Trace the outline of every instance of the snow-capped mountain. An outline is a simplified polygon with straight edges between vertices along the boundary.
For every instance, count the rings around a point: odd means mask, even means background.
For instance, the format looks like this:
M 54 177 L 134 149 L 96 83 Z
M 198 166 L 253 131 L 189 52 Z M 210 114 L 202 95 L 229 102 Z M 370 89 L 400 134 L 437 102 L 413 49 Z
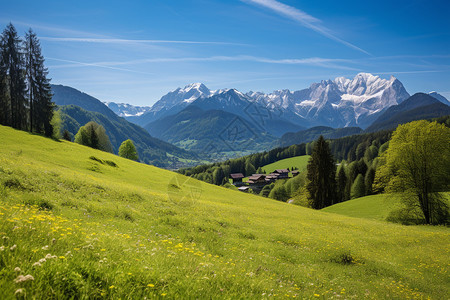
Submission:
M 138 117 L 142 115 L 151 109 L 151 107 L 149 106 L 135 106 L 130 104 L 122 103 L 108 102 L 104 102 L 104 104 L 108 106 L 111 110 L 119 116 L 122 117 Z
M 174 115 L 182 110 L 194 101 L 200 98 L 204 97 L 208 97 L 212 95 L 212 93 L 204 84 L 200 83 L 194 83 L 188 85 L 183 88 L 179 88 L 165 95 L 152 106 L 151 109 L 146 112 L 141 116 L 137 118 L 129 118 L 129 121 L 133 122 L 139 125 L 144 126 L 151 122 L 166 116 L 170 115 Z
M 262 114 L 269 114 L 269 120 L 278 121 L 280 125 L 288 123 L 303 127 L 322 126 L 339 127 L 358 126 L 364 128 L 368 126 L 385 110 L 391 106 L 399 104 L 410 96 L 401 82 L 393 76 L 389 79 L 385 79 L 366 73 L 361 73 L 350 79 L 339 77 L 333 80 L 324 80 L 318 83 L 313 83 L 309 88 L 292 92 L 288 90 L 279 90 L 268 94 L 260 92 L 249 92 L 244 94 L 234 89 L 221 89 L 213 91 L 209 89 L 202 83 L 189 84 L 183 88 L 179 88 L 165 95 L 148 110 L 139 116 L 126 117 L 131 121 L 142 126 L 166 116 L 177 114 L 189 105 L 194 104 L 205 110 L 212 109 L 230 112 L 254 122 L 258 120 L 262 122 Z
M 321 81 L 320 83 L 313 83 L 308 89 L 292 92 L 288 90 L 276 91 L 270 94 L 256 93 L 251 92 L 248 95 L 254 98 L 256 102 L 265 103 L 272 103 L 274 107 L 293 112 L 298 116 L 309 121 L 313 125 L 321 125 L 335 127 L 341 127 L 354 126 L 367 127 L 378 113 L 389 107 L 400 103 L 409 97 L 401 82 L 393 76 L 388 80 L 366 73 L 360 73 L 352 79 L 348 79 L 343 77 L 339 77 L 334 80 Z M 291 121 L 296 121 L 292 117 Z

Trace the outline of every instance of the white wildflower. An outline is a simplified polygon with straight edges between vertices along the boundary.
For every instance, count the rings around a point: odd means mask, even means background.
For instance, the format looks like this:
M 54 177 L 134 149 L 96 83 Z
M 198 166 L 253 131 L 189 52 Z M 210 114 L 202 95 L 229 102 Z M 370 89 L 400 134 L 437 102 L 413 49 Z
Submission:
M 16 272 L 21 272 L 21 269 L 18 267 L 17 267 L 13 270 Z
M 42 266 L 40 262 L 36 262 L 31 266 L 36 267 L 38 267 Z
M 43 258 L 39 260 L 39 263 L 43 264 L 43 263 L 47 261 L 45 260 L 47 259 Z
M 15 292 L 15 295 L 22 295 L 24 292 L 24 290 L 20 288 L 21 289 L 17 289 Z
M 45 260 L 46 258 L 48 260 L 57 258 L 57 256 L 56 255 L 52 255 L 49 253 L 45 256 Z
M 0 246 L 0 251 L 4 251 L 5 247 L 4 246 Z
M 23 276 L 24 275 L 19 275 L 15 280 L 14 279 L 15 283 L 20 283 L 25 282 L 30 280 L 33 281 L 34 279 L 34 277 L 33 276 L 28 274 L 29 275 Z
M 49 246 L 47 245 L 45 246 L 44 246 L 40 249 L 44 250 L 48 250 Z
M 17 247 L 17 245 L 15 244 L 9 249 L 12 251 L 14 251 Z

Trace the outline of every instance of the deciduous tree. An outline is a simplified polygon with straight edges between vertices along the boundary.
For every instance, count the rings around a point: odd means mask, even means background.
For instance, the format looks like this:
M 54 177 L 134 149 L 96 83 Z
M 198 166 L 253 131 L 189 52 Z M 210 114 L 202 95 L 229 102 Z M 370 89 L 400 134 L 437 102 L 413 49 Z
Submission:
M 122 143 L 119 148 L 119 156 L 136 161 L 140 160 L 139 159 L 137 152 L 137 151 L 133 142 L 131 139 L 128 139 L 123 142 Z
M 418 206 L 422 212 L 426 224 L 448 222 L 448 206 L 443 196 L 442 192 L 448 191 L 450 187 L 450 128 L 435 122 L 430 122 L 422 120 L 400 125 L 393 134 L 384 158 L 386 163 L 380 167 L 376 175 L 378 183 L 386 183 L 386 192 L 401 192 L 404 196 L 405 203 L 409 206 Z

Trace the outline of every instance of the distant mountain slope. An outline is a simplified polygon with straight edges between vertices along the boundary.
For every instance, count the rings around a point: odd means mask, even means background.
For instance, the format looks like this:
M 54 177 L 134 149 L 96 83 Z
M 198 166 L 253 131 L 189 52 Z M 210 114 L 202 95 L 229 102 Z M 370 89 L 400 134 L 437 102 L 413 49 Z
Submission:
M 53 100 L 60 108 L 62 123 L 62 130 L 66 129 L 74 135 L 76 134 L 80 126 L 84 125 L 90 121 L 94 121 L 104 126 L 113 146 L 114 151 L 116 154 L 121 143 L 128 138 L 132 139 L 136 146 L 141 161 L 163 167 L 177 167 L 180 165 L 177 158 L 196 159 L 196 155 L 187 151 L 153 137 L 144 129 L 118 116 L 107 107 L 104 103 L 93 97 L 70 87 L 62 86 L 52 86 L 52 90 L 54 94 Z M 175 158 L 168 157 L 175 156 Z
M 130 104 L 122 103 L 108 102 L 104 102 L 104 104 L 116 114 L 121 117 L 125 118 L 126 119 L 129 117 L 137 117 L 142 115 L 148 111 L 149 111 L 151 107 L 145 106 L 135 106 Z
M 215 152 L 241 152 L 246 153 L 268 149 L 276 138 L 270 135 L 257 130 L 250 122 L 231 113 L 219 110 L 204 110 L 196 105 L 191 105 L 174 115 L 165 117 L 149 124 L 145 127 L 152 135 L 183 148 L 207 155 L 215 155 Z
M 282 136 L 278 141 L 279 146 L 289 146 L 294 144 L 298 144 L 305 143 L 315 140 L 322 134 L 326 139 L 335 139 L 356 134 L 362 133 L 364 131 L 358 127 L 348 127 L 335 129 L 330 127 L 322 126 L 318 126 L 314 127 L 301 131 L 293 133 L 287 133 Z
M 440 94 L 434 91 L 432 92 L 430 92 L 429 95 L 443 103 L 447 105 L 450 105 L 450 101 Z
M 389 129 L 393 129 L 398 126 L 398 125 L 417 120 L 434 118 L 444 116 L 450 114 L 450 107 L 442 103 L 430 95 L 422 93 L 416 93 L 401 104 L 393 106 L 388 109 L 370 126 L 366 130 L 366 132 L 372 132 Z

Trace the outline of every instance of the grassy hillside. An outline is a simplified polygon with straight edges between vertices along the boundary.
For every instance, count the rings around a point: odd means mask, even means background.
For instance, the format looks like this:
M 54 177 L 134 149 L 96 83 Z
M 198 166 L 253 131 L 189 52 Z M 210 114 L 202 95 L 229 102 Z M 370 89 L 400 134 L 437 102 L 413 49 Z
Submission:
M 334 205 L 323 209 L 322 211 L 339 214 L 352 217 L 365 218 L 370 219 L 381 220 L 385 220 L 391 211 L 399 207 L 400 207 L 400 199 L 394 195 L 382 194 L 378 194 L 380 195 L 375 195 L 363 197 L 351 200 Z
M 305 155 L 303 156 L 298 156 L 285 159 L 263 166 L 262 168 L 266 173 L 270 173 L 277 169 L 284 169 L 288 168 L 297 167 L 300 171 L 305 170 L 310 156 L 309 155 Z
M 145 298 L 244 298 L 374 298 L 441 299 L 450 293 L 449 267 L 450 231 L 444 227 L 418 226 L 403 226 L 371 220 L 357 219 L 299 207 L 199 182 L 165 170 L 123 159 L 116 156 L 67 142 L 59 142 L 0 126 L 2 145 L 0 149 L 0 234 L 0 293 L 5 300 L 17 297 L 34 298 Z

